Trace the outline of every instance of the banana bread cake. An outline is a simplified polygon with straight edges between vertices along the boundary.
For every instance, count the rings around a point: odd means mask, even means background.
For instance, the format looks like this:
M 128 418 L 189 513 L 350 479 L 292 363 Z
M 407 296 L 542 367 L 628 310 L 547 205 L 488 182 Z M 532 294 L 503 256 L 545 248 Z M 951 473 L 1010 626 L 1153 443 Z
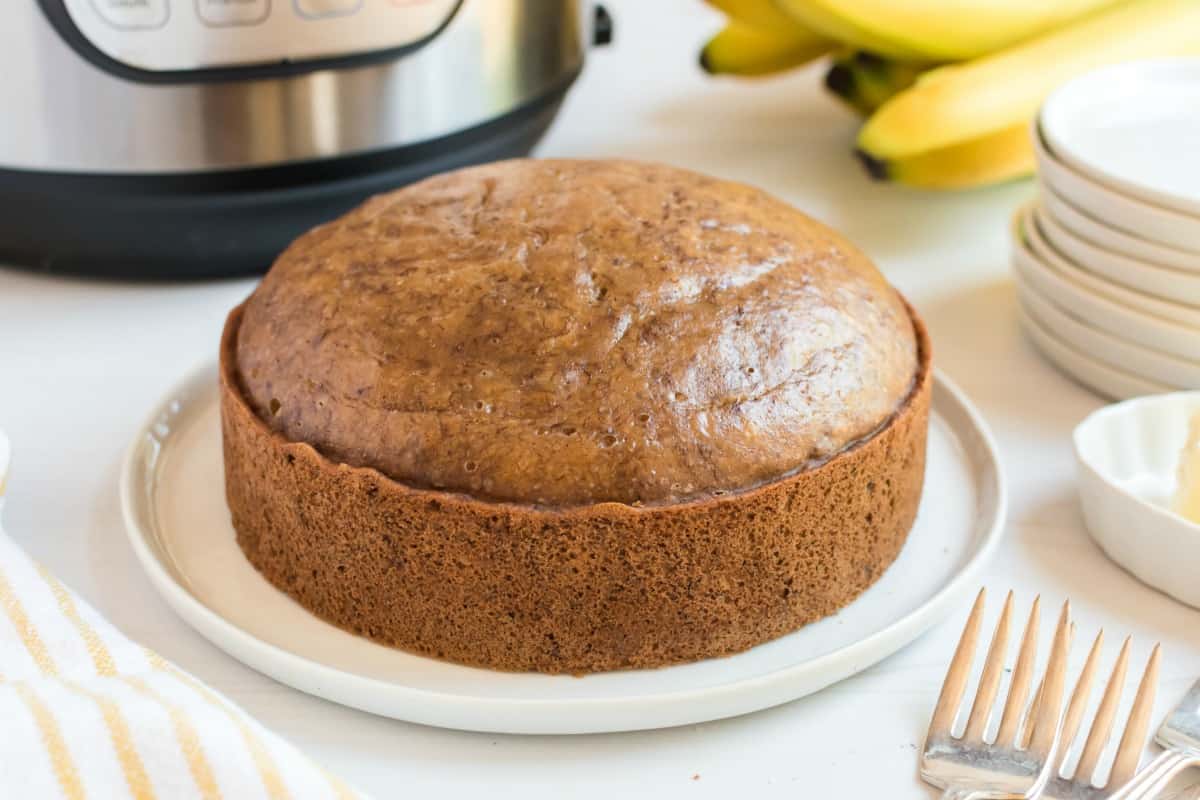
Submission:
M 282 254 L 251 297 L 229 315 L 221 347 L 221 388 L 227 496 L 240 547 L 265 578 L 324 619 L 385 644 L 462 663 L 507 670 L 579 673 L 663 665 L 739 652 L 832 613 L 862 593 L 893 562 L 911 527 L 921 494 L 930 385 L 929 344 L 920 320 L 863 254 L 831 230 L 759 190 L 664 166 L 616 161 L 516 160 L 461 170 L 391 192 L 301 237 Z

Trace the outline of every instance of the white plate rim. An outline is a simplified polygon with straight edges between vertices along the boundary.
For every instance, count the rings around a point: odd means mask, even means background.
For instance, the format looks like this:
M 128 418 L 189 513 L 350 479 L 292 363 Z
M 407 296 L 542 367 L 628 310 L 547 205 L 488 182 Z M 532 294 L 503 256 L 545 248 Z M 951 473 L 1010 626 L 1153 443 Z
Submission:
M 1063 258 L 1101 278 L 1128 289 L 1145 294 L 1162 301 L 1190 307 L 1200 312 L 1200 276 L 1196 272 L 1166 267 L 1105 249 L 1080 236 L 1059 222 L 1044 203 L 1038 202 L 1033 208 L 1032 215 L 1037 234 Z
M 1200 332 L 1200 307 L 1177 303 L 1119 283 L 1103 275 L 1097 274 L 1058 250 L 1049 242 L 1039 226 L 1039 218 L 1035 213 L 1038 203 L 1030 203 L 1022 208 L 1022 228 L 1028 248 L 1038 256 L 1038 260 L 1067 278 L 1073 284 L 1116 305 L 1150 318 L 1195 332 Z
M 1043 259 L 1025 239 L 1024 220 L 1027 208 L 1021 208 L 1014 218 L 1012 237 L 1012 264 L 1017 272 L 1027 277 L 1041 295 L 1050 297 L 1077 316 L 1105 330 L 1115 321 L 1124 325 L 1122 337 L 1146 347 L 1187 359 L 1200 359 L 1200 344 L 1195 343 L 1200 332 L 1195 328 L 1123 305 L 1106 295 L 1089 288 Z
M 1104 354 L 1095 356 L 1095 360 L 1115 369 L 1146 380 L 1174 387 L 1184 388 L 1190 383 L 1200 386 L 1200 362 L 1193 362 L 1153 350 L 1126 340 L 1090 325 L 1042 294 L 1020 274 L 1014 276 L 1018 291 L 1018 300 L 1023 310 L 1050 334 L 1054 335 L 1060 342 L 1080 352 Z M 1139 360 L 1140 364 L 1151 364 L 1150 369 L 1140 366 L 1136 369 L 1114 359 L 1112 353 L 1123 351 Z M 1189 373 L 1184 380 L 1173 370 L 1180 370 Z M 1169 380 L 1164 377 L 1168 372 L 1174 376 Z M 1164 374 L 1149 374 L 1153 371 Z
M 1076 77 L 1059 87 L 1046 98 L 1038 117 L 1038 127 L 1050 152 L 1065 164 L 1107 188 L 1145 202 L 1193 216 L 1200 215 L 1200 201 L 1129 180 L 1113 173 L 1102 164 L 1076 153 L 1070 144 L 1069 126 L 1062 117 L 1065 112 L 1061 107 L 1072 102 L 1077 93 L 1093 91 L 1093 84 L 1100 84 L 1110 91 L 1114 82 L 1152 79 L 1164 72 L 1174 74 L 1181 70 L 1191 71 L 1193 78 L 1200 74 L 1200 58 L 1188 57 L 1175 57 L 1137 60 L 1112 64 Z
M 1092 358 L 1056 337 L 1037 321 L 1025 308 L 1018 304 L 1017 309 L 1018 322 L 1034 345 L 1054 367 L 1078 384 L 1104 397 L 1123 400 L 1150 394 L 1157 394 L 1176 391 L 1170 387 L 1159 386 L 1153 381 L 1133 375 Z
M 1059 195 L 1097 219 L 1130 235 L 1143 238 L 1152 237 L 1153 241 L 1200 255 L 1200 218 L 1117 192 L 1079 172 L 1061 160 L 1050 150 L 1035 120 L 1033 138 L 1038 181 L 1049 186 Z
M 1075 206 L 1044 182 L 1040 187 L 1041 191 L 1039 202 L 1051 218 L 1061 227 L 1072 232 L 1076 237 L 1089 242 L 1095 247 L 1167 269 L 1200 273 L 1200 253 L 1194 253 L 1159 242 L 1144 238 L 1112 226 Z
M 709 687 L 641 697 L 555 699 L 478 697 L 425 690 L 344 672 L 261 640 L 221 616 L 196 597 L 171 573 L 154 550 L 155 533 L 143 525 L 138 483 L 144 476 L 139 463 L 152 431 L 177 397 L 187 396 L 216 383 L 216 365 L 210 361 L 196 368 L 170 388 L 137 429 L 122 461 L 118 492 L 128 538 L 138 560 L 160 596 L 188 624 L 213 644 L 256 670 L 301 691 L 362 710 L 422 724 L 483 732 L 529 734 L 597 733 L 652 729 L 698 723 L 757 711 L 810 694 L 858 672 L 899 650 L 959 608 L 964 608 L 970 592 L 982 584 L 981 573 L 1002 540 L 1007 518 L 1007 483 L 993 435 L 982 416 L 962 391 L 938 370 L 934 369 L 934 403 L 943 395 L 979 447 L 987 466 L 980 490 L 981 506 L 976 533 L 983 532 L 971 556 L 931 598 L 899 620 L 835 651 L 755 677 Z M 404 698 L 410 705 L 403 715 L 381 712 L 353 699 L 364 691 L 383 691 Z M 539 710 L 606 712 L 600 725 L 557 724 L 529 714 Z M 831 677 L 798 694 L 787 687 L 821 672 Z M 715 700 L 724 701 L 717 712 L 701 710 Z M 353 685 L 355 691 L 332 690 L 343 681 Z M 751 695 L 752 702 L 729 703 L 739 695 Z

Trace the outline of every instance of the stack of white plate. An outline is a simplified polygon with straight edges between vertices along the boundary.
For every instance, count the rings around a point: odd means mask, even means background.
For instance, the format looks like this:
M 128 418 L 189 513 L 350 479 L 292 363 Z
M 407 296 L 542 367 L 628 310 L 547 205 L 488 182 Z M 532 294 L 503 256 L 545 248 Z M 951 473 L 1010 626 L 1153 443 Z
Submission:
M 1101 393 L 1118 398 L 1200 387 L 1200 59 L 1130 62 L 1094 72 L 1066 84 L 1045 102 L 1033 131 L 1037 151 L 1039 197 L 1017 213 L 1013 231 L 1013 258 L 1019 292 L 1022 326 L 1043 354 L 1063 371 Z

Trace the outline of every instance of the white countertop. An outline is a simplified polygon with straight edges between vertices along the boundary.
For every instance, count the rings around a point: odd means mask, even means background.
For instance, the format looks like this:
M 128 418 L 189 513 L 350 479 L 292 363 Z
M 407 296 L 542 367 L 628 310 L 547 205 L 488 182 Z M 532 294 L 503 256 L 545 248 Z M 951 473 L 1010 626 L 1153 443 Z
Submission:
M 379 797 L 560 798 L 699 797 L 930 797 L 915 775 L 916 752 L 965 611 L 873 669 L 814 696 L 745 717 L 670 730 L 582 737 L 510 737 L 439 730 L 378 718 L 302 694 L 249 670 L 202 639 L 168 610 L 140 571 L 124 535 L 116 494 L 119 456 L 148 409 L 170 385 L 200 361 L 214 358 L 223 315 L 253 286 L 251 280 L 158 287 L 95 283 L 0 269 L 0 424 L 12 438 L 14 466 L 4 524 L 9 533 L 123 630 L 218 688 L 337 773 Z M 819 90 L 819 74 L 811 70 L 755 84 L 708 79 L 695 67 L 698 48 L 719 20 L 697 0 L 609 1 L 617 23 L 615 45 L 596 51 L 540 151 L 541 155 L 616 156 L 664 161 L 763 186 L 844 232 L 866 250 L 916 305 L 932 329 L 937 364 L 971 396 L 994 428 L 1011 488 L 1009 530 L 987 576 L 990 588 L 1015 588 L 1026 605 L 1038 591 L 1050 605 L 1071 597 L 1082 636 L 1105 626 L 1111 655 L 1125 634 L 1134 635 L 1136 670 L 1154 641 L 1163 641 L 1165 661 L 1158 703 L 1160 716 L 1200 674 L 1200 614 L 1148 588 L 1108 561 L 1087 536 L 1076 504 L 1069 433 L 1078 420 L 1105 402 L 1051 370 L 1016 328 L 1013 286 L 1008 278 L 1006 229 L 1011 211 L 1033 191 L 1028 182 L 962 194 L 930 194 L 869 182 L 849 153 L 856 120 Z

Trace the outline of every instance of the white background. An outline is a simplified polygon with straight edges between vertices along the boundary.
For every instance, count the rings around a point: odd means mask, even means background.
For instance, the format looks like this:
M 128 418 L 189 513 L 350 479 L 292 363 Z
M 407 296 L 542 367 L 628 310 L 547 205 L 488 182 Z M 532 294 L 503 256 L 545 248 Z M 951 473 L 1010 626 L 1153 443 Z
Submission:
M 0 269 L 0 424 L 13 440 L 14 466 L 4 526 L 19 542 L 125 631 L 218 688 L 334 771 L 379 797 L 548 798 L 713 797 L 930 797 L 915 775 L 917 748 L 965 610 L 899 654 L 860 675 L 813 697 L 745 717 L 666 731 L 581 737 L 512 737 L 451 732 L 377 718 L 298 693 L 245 668 L 193 632 L 167 609 L 144 578 L 125 539 L 115 493 L 119 457 L 146 411 L 172 383 L 202 360 L 214 358 L 223 317 L 252 287 L 251 280 L 155 287 L 86 282 Z M 1070 430 L 1104 401 L 1060 376 L 1042 361 L 1018 332 L 1005 242 L 1010 213 L 1033 190 L 1029 182 L 960 194 L 932 194 L 869 182 L 849 154 L 857 120 L 821 92 L 817 70 L 751 84 L 706 78 L 695 65 L 698 48 L 721 22 L 697 0 L 609 1 L 617 23 L 615 45 L 595 51 L 540 154 L 660 160 L 759 185 L 841 230 L 863 247 L 914 302 L 931 327 L 937 363 L 976 401 L 996 432 L 1011 487 L 1011 525 L 987 578 L 993 590 L 1015 589 L 1024 605 L 1039 591 L 1051 608 L 1069 595 L 1084 638 L 1101 625 L 1109 631 L 1109 658 L 1125 634 L 1133 634 L 1136 671 L 1155 640 L 1166 647 L 1157 720 L 1200 674 L 1200 614 L 1140 584 L 1105 558 L 1082 528 L 1074 490 Z

